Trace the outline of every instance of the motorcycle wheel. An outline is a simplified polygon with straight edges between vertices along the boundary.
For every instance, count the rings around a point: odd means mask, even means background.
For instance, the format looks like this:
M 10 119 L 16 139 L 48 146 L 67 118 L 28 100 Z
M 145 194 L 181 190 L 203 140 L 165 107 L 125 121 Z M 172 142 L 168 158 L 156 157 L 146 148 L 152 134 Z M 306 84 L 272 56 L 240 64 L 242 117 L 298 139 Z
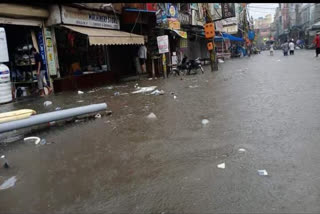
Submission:
M 204 74 L 204 70 L 202 66 L 200 66 L 200 68 L 202 72 L 202 74 Z

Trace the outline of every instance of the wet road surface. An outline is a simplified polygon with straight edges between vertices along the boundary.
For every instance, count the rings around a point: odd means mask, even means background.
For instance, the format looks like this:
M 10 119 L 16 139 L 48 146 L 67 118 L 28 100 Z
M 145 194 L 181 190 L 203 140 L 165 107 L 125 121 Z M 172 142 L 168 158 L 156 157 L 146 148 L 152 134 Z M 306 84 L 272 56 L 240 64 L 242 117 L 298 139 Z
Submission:
M 173 77 L 167 80 L 139 81 L 140 86 L 156 85 L 167 93 L 159 96 L 139 94 L 113 96 L 114 92 L 133 92 L 135 82 L 127 83 L 112 89 L 100 88 L 91 93 L 86 92 L 82 95 L 72 92 L 60 94 L 43 99 L 38 99 L 1 106 L 1 113 L 10 109 L 33 108 L 40 113 L 53 110 L 58 106 L 65 108 L 93 103 L 106 102 L 114 114 L 97 119 L 45 129 L 41 131 L 19 130 L 1 136 L 0 153 L 6 155 L 12 167 L 8 170 L 0 169 L 0 183 L 12 176 L 16 176 L 17 181 L 14 187 L 0 191 L 0 213 L 213 213 L 222 212 L 249 213 L 301 213 L 320 212 L 320 95 L 320 59 L 314 58 L 314 51 L 296 51 L 295 56 L 283 57 L 279 51 L 272 58 L 267 52 L 248 58 L 230 60 L 221 65 L 218 72 L 212 73 L 206 68 L 207 73 L 185 77 Z M 25 143 L 20 139 L 31 134 L 44 138 L 51 144 L 39 146 L 29 143 Z M 46 99 L 53 101 L 53 105 L 44 109 L 43 103 Z M 158 120 L 150 120 L 146 118 L 151 111 L 157 116 Z M 260 176 L 256 170 L 266 169 L 269 176 Z M 225 162 L 225 169 L 221 169 L 216 166 Z M 204 119 L 210 120 L 206 126 L 200 122 Z M 174 92 L 178 99 L 174 99 L 170 92 Z M 241 147 L 246 152 L 238 152 Z

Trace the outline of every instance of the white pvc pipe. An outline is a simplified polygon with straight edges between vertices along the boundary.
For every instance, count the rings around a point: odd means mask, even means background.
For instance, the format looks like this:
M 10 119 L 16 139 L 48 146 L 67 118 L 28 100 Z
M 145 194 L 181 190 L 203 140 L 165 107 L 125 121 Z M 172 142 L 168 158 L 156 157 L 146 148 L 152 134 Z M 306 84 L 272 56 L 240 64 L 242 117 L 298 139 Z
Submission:
M 52 121 L 56 121 L 65 119 L 77 116 L 104 110 L 108 107 L 106 103 L 102 103 L 100 104 L 96 104 L 79 107 L 63 110 L 56 111 L 32 116 L 28 118 L 9 122 L 0 124 L 0 133 L 15 130 L 32 126 L 50 122 Z

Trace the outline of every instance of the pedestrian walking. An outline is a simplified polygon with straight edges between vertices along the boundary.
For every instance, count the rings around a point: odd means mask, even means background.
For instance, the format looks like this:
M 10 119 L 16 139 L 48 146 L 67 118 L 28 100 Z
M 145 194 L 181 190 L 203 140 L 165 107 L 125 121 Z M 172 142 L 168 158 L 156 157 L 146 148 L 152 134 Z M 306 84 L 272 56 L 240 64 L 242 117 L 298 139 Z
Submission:
M 274 51 L 274 47 L 272 43 L 270 46 L 270 56 L 273 56 Z
M 53 90 L 49 87 L 45 78 L 46 71 L 44 68 L 44 66 L 41 55 L 38 53 L 34 47 L 33 48 L 32 46 L 31 51 L 35 59 L 37 75 L 38 85 L 39 92 L 42 97 L 45 95 L 44 87 L 46 87 L 48 89 L 49 93 L 49 95 L 52 91 Z
M 283 52 L 284 56 L 288 56 L 289 46 L 288 41 L 287 43 L 287 39 L 282 45 Z
M 289 44 L 290 54 L 290 55 L 294 55 L 295 44 L 294 43 L 292 39 Z
M 138 55 L 142 71 L 142 73 L 146 73 L 146 65 L 147 53 L 147 49 L 145 45 L 144 45 L 140 46 L 140 47 L 138 51 Z
M 318 31 L 314 40 L 314 42 L 316 46 L 316 56 L 317 58 L 320 53 L 320 38 L 319 34 L 320 34 Z

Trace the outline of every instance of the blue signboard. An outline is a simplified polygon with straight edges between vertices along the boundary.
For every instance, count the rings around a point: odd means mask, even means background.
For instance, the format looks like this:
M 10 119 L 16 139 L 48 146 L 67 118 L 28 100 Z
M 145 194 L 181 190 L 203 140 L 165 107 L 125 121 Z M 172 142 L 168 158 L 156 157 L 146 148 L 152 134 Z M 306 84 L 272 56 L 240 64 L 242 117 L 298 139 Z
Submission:
M 168 4 L 167 12 L 168 16 L 172 18 L 178 18 L 178 12 L 177 8 L 174 4 L 168 3 L 167 6 Z
M 47 69 L 46 59 L 45 52 L 45 46 L 42 33 L 43 32 L 39 31 L 38 36 L 38 42 L 39 48 L 39 52 L 42 58 L 43 64 L 46 71 Z
M 45 45 L 42 32 L 43 31 L 39 31 L 38 36 L 39 53 L 41 56 L 43 64 L 44 69 L 47 71 L 47 65 L 45 50 Z M 50 81 L 48 81 L 48 72 L 46 72 L 45 76 L 47 81 L 47 83 L 50 87 Z

